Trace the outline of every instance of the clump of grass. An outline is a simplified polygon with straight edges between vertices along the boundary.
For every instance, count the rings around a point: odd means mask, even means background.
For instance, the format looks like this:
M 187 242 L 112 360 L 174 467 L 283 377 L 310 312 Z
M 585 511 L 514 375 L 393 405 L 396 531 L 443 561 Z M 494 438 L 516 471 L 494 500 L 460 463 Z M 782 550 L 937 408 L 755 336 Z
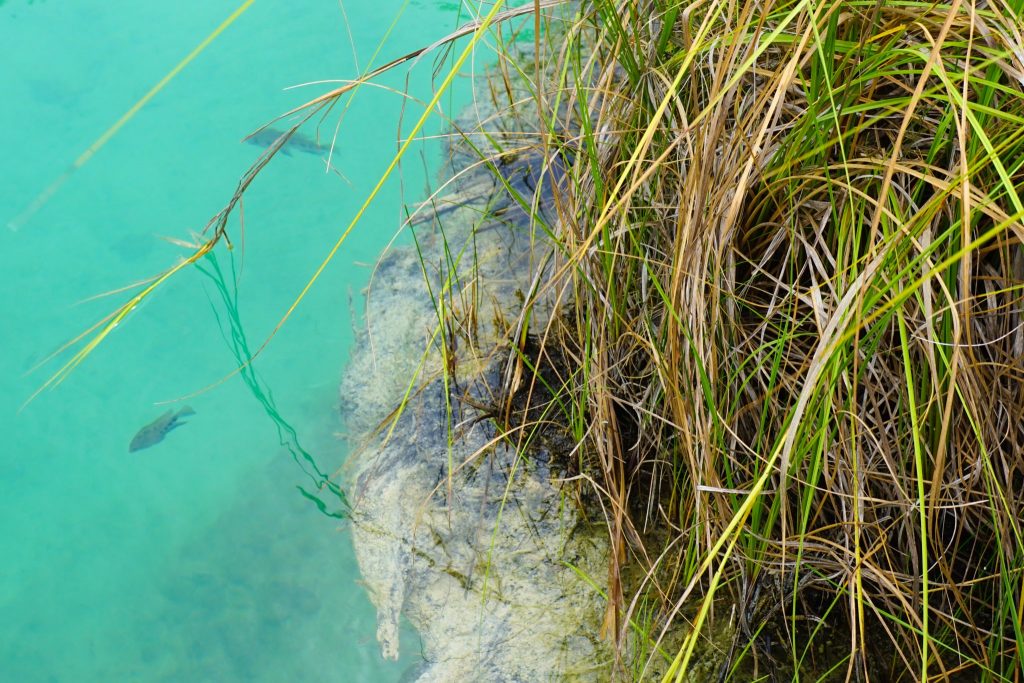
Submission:
M 537 291 L 567 289 L 562 308 L 538 335 L 565 363 L 559 400 L 582 445 L 583 470 L 602 500 L 611 535 L 606 632 L 625 646 L 630 622 L 655 623 L 654 637 L 690 628 L 664 676 L 684 681 L 697 642 L 712 620 L 729 620 L 735 645 L 722 656 L 721 677 L 744 681 L 763 674 L 862 680 L 1019 680 L 1024 649 L 1024 499 L 1024 246 L 1020 190 L 1024 173 L 1024 41 L 1018 2 L 696 2 L 594 0 L 547 44 L 536 31 L 536 67 L 519 73 L 530 96 L 510 101 L 524 127 L 540 127 L 546 156 L 571 160 L 558 208 L 556 275 Z M 628 581 L 625 567 L 640 567 L 644 581 Z M 633 669 L 649 677 L 657 657 Z M 651 595 L 661 599 L 656 619 L 651 619 Z

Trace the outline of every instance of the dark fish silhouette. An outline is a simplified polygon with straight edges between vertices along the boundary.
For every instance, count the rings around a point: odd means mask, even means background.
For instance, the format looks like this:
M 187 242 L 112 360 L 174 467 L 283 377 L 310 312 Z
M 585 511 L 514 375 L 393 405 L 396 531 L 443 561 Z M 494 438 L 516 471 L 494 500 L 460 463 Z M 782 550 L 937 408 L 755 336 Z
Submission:
M 141 428 L 131 441 L 128 452 L 134 452 L 151 446 L 162 441 L 169 431 L 185 423 L 181 419 L 187 416 L 194 415 L 195 411 L 186 405 L 176 413 L 170 409 L 151 423 Z
M 324 155 L 329 149 L 329 145 L 321 145 L 315 140 L 296 131 L 286 140 L 280 148 L 281 152 L 288 155 L 295 151 L 318 155 Z M 274 146 L 288 132 L 270 128 L 265 128 L 245 138 L 245 142 L 267 148 Z

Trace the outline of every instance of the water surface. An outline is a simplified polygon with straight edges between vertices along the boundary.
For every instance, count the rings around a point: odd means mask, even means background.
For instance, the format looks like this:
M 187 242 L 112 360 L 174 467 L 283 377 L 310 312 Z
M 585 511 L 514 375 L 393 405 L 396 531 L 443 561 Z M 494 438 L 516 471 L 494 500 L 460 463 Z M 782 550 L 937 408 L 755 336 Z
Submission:
M 235 362 L 213 311 L 218 298 L 208 279 L 191 268 L 144 304 L 65 383 L 21 407 L 56 365 L 29 372 L 39 361 L 124 301 L 124 295 L 86 302 L 87 298 L 154 275 L 184 253 L 160 236 L 186 239 L 225 204 L 239 177 L 261 150 L 238 141 L 266 120 L 323 91 L 324 85 L 284 91 L 288 85 L 353 76 L 368 66 L 394 15 L 404 12 L 373 64 L 379 64 L 447 33 L 460 21 L 453 5 L 386 0 L 345 3 L 354 49 L 337 1 L 260 0 L 252 5 L 14 231 L 0 226 L 0 318 L 0 424 L 5 439 L 0 455 L 0 681 L 393 681 L 417 659 L 413 647 L 399 663 L 383 662 L 374 639 L 375 615 L 360 585 L 344 525 L 319 513 L 295 488 L 309 481 L 279 442 L 274 424 L 237 375 L 218 384 Z M 15 219 L 125 112 L 239 6 L 235 1 L 0 1 L 2 179 L 0 225 Z M 278 158 L 254 184 L 245 201 L 245 244 L 238 305 L 252 347 L 263 342 L 377 179 L 395 146 L 401 100 L 383 89 L 365 89 L 346 114 L 334 161 L 339 174 L 326 173 L 319 157 L 301 154 Z M 336 433 L 337 388 L 370 264 L 398 226 L 400 185 L 396 176 L 325 276 L 255 364 L 280 411 L 327 472 L 344 460 Z M 137 430 L 167 409 L 163 403 L 214 386 L 187 399 L 197 414 L 155 447 L 129 455 L 126 447 Z M 419 199 L 437 152 L 429 148 L 402 170 L 407 199 Z M 415 70 L 410 86 L 420 97 L 429 95 L 429 66 Z M 402 88 L 404 70 L 382 82 Z

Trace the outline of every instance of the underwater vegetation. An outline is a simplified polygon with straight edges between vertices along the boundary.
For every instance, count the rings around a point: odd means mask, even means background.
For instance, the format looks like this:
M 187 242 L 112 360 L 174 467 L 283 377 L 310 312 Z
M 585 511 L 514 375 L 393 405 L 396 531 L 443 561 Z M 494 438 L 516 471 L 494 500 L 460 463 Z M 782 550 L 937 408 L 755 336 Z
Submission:
M 572 439 L 553 457 L 567 502 L 606 525 L 609 549 L 606 574 L 588 576 L 606 598 L 601 634 L 614 646 L 608 676 L 620 679 L 709 680 L 1018 681 L 1024 668 L 1024 201 L 1024 38 L 1021 2 L 781 1 L 594 0 L 585 4 L 536 2 L 510 10 L 497 1 L 452 35 L 308 102 L 292 132 L 376 75 L 439 47 L 453 51 L 439 71 L 437 90 L 387 168 L 390 175 L 470 55 L 486 43 L 496 48 L 485 87 L 493 106 L 487 121 L 456 120 L 451 134 L 466 143 L 472 163 L 498 173 L 502 160 L 529 153 L 565 178 L 553 189 L 554 216 L 544 216 L 529 189 L 501 180 L 537 233 L 534 277 L 517 291 L 518 312 L 498 315 L 475 294 L 472 260 L 448 259 L 444 291 L 425 290 L 437 318 L 424 343 L 440 355 L 446 392 L 459 378 L 457 349 L 475 347 L 479 322 L 493 316 L 507 363 L 487 414 L 508 444 L 517 444 L 537 423 L 554 423 Z M 281 141 L 244 176 L 234 197 L 210 223 L 197 251 L 146 290 L 230 239 L 228 216 Z M 515 398 L 542 385 L 550 410 L 515 410 Z M 393 429 L 416 387 L 438 379 L 414 373 L 390 423 Z M 375 189 L 333 245 L 329 262 L 376 194 Z

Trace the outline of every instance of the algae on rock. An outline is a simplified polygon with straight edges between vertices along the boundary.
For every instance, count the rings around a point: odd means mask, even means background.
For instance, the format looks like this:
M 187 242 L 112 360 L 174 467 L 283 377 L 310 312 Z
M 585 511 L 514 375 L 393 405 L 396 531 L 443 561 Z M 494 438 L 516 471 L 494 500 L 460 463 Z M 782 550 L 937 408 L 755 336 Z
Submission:
M 450 298 L 454 307 L 467 292 L 494 309 L 495 324 L 512 311 L 516 289 L 526 289 L 537 267 L 526 213 L 489 174 L 478 170 L 456 195 L 438 203 L 431 218 L 444 221 L 444 230 L 418 235 L 418 250 L 399 246 L 383 258 L 367 295 L 367 328 L 358 343 L 341 390 L 348 431 L 355 449 L 348 470 L 353 507 L 353 540 L 359 565 L 379 617 L 378 637 L 384 657 L 398 657 L 398 623 L 403 613 L 420 634 L 426 661 L 419 672 L 419 681 L 482 680 L 601 680 L 608 677 L 610 648 L 597 637 L 606 603 L 585 577 L 601 580 L 607 566 L 606 530 L 581 522 L 575 504 L 564 499 L 550 472 L 552 456 L 542 444 L 529 445 L 521 453 L 504 440 L 483 409 L 501 389 L 505 355 L 498 352 L 508 329 L 478 331 L 473 342 L 438 352 L 438 314 L 427 292 L 443 292 L 449 273 L 429 272 L 430 264 L 445 263 L 445 254 L 466 253 Z M 539 156 L 522 155 L 498 162 L 499 171 L 525 192 L 544 192 Z M 402 403 L 409 387 L 414 387 L 393 426 L 377 429 Z

